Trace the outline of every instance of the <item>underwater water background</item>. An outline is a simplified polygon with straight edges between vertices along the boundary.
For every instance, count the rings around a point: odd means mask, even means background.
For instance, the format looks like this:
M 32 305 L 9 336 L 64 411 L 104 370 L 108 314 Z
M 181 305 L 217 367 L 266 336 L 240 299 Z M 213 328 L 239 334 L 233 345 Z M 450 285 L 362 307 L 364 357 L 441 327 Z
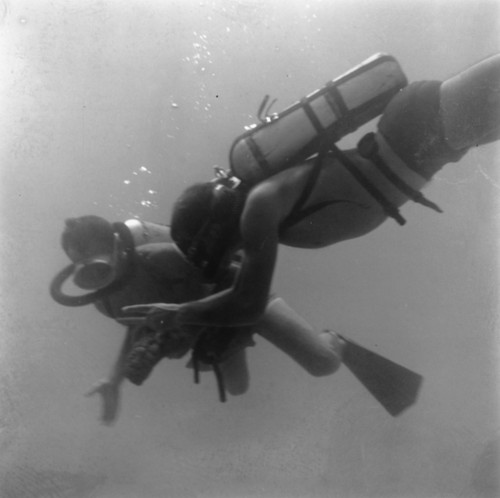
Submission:
M 220 404 L 212 375 L 203 375 L 201 385 L 194 385 L 184 360 L 163 361 L 143 386 L 125 385 L 119 421 L 111 428 L 99 425 L 99 399 L 83 397 L 86 390 L 109 371 L 123 337 L 123 329 L 89 307 L 65 308 L 52 301 L 47 290 L 53 275 L 68 263 L 58 243 L 65 218 L 95 213 L 115 222 L 133 217 L 167 223 L 175 197 L 192 182 L 211 179 L 214 164 L 226 168 L 230 143 L 250 124 L 265 93 L 278 99 L 273 110 L 280 110 L 379 51 L 396 56 L 410 80 L 446 78 L 499 50 L 499 3 L 492 1 L 239 0 L 130 0 L 0 0 L 1 326 L 0 333 L 0 498 L 88 497 L 107 498 L 247 498 L 479 497 L 496 495 L 499 439 L 498 394 L 498 279 L 500 159 L 498 143 L 471 150 L 458 164 L 445 166 L 425 192 L 445 210 L 442 215 L 410 203 L 401 210 L 408 222 L 403 228 L 390 220 L 370 235 L 317 251 L 281 248 L 273 289 L 319 329 L 332 328 L 426 377 L 418 403 L 398 418 L 391 418 L 345 368 L 328 378 L 313 378 L 261 338 L 249 352 L 251 383 L 249 393 Z M 352 147 L 364 131 L 374 128 L 374 121 L 340 144 Z

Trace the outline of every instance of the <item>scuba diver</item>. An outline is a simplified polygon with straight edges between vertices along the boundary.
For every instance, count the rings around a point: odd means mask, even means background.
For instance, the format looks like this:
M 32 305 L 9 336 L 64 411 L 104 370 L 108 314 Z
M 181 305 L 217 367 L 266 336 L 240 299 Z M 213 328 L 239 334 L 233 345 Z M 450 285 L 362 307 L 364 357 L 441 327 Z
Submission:
M 72 262 L 55 277 L 51 285 L 51 295 L 58 303 L 68 306 L 80 306 L 93 303 L 102 314 L 114 319 L 122 315 L 121 308 L 126 305 L 150 302 L 159 298 L 180 302 L 204 296 L 206 292 L 195 269 L 186 263 L 174 244 L 169 243 L 170 239 L 168 227 L 130 220 L 125 223 L 111 223 L 100 217 L 91 215 L 66 220 L 61 242 L 63 249 Z M 142 383 L 162 356 L 181 357 L 189 348 L 185 335 L 171 333 L 160 349 L 150 328 L 132 326 L 127 328 L 125 340 L 109 377 L 98 382 L 87 394 L 100 394 L 103 401 L 101 420 L 109 425 L 116 419 L 119 407 L 119 387 L 126 377 L 135 384 Z M 63 285 L 70 277 L 76 287 L 90 292 L 86 294 L 70 295 L 63 293 Z M 149 362 L 136 362 L 131 354 L 134 345 L 139 345 L 148 356 Z
M 55 276 L 49 289 L 55 301 L 66 306 L 80 306 L 92 303 L 103 314 L 127 326 L 127 332 L 121 349 L 108 377 L 99 381 L 88 391 L 88 395 L 99 394 L 102 400 L 101 421 L 109 426 L 117 419 L 120 402 L 120 386 L 126 378 L 135 385 L 141 385 L 151 374 L 155 366 L 162 358 L 179 359 L 191 351 L 191 358 L 187 366 L 194 369 L 195 381 L 199 383 L 199 371 L 212 369 L 216 375 L 221 402 L 226 400 L 226 390 L 233 395 L 243 394 L 248 389 L 249 377 L 245 348 L 253 345 L 253 335 L 258 334 L 283 351 L 313 376 L 330 375 L 338 369 L 341 361 L 348 367 L 391 415 L 397 416 L 415 402 L 422 380 L 421 376 L 328 330 L 317 332 L 281 299 L 273 296 L 268 299 L 265 312 L 254 325 L 229 328 L 197 328 L 196 334 L 176 327 L 165 327 L 162 323 L 148 324 L 138 323 L 125 317 L 122 308 L 127 306 L 149 303 L 153 301 L 188 302 L 230 286 L 238 269 L 238 261 L 233 261 L 219 274 L 215 283 L 210 283 L 196 267 L 190 263 L 171 239 L 169 227 L 136 220 L 128 220 L 124 223 L 111 223 L 99 216 L 84 216 L 66 220 L 61 242 L 63 249 L 72 262 Z M 62 288 L 70 278 L 77 287 L 90 292 L 86 294 L 68 295 Z
M 500 133 L 500 55 L 494 55 L 444 81 L 419 81 L 408 85 L 391 56 L 377 56 L 278 114 L 265 116 L 259 124 L 236 140 L 230 154 L 231 170 L 212 181 L 189 187 L 176 202 L 171 221 L 172 237 L 189 261 L 209 277 L 216 275 L 226 260 L 238 251 L 242 254 L 241 266 L 232 286 L 201 299 L 181 304 L 161 303 L 128 307 L 124 312 L 136 323 L 160 323 L 159 330 L 168 323 L 187 330 L 203 326 L 231 327 L 256 323 L 266 308 L 276 262 L 279 244 L 308 249 L 320 248 L 367 234 L 391 218 L 401 225 L 406 222 L 398 209 L 410 199 L 436 211 L 441 210 L 420 192 L 446 163 L 459 161 L 470 148 L 498 140 Z M 364 136 L 355 149 L 342 151 L 335 146 L 335 141 L 381 113 L 377 131 Z M 389 81 L 390 88 L 382 87 Z
M 93 303 L 102 314 L 127 325 L 127 320 L 123 318 L 122 308 L 131 305 L 162 301 L 182 303 L 207 295 L 215 289 L 187 259 L 171 240 L 168 227 L 131 219 L 123 223 L 111 223 L 100 217 L 91 215 L 66 220 L 61 240 L 63 249 L 72 262 L 55 277 L 51 285 L 51 295 L 58 303 L 68 306 L 80 306 Z M 220 378 L 219 393 L 224 401 L 226 388 L 231 395 L 243 394 L 248 388 L 249 378 L 245 348 L 253 344 L 252 335 L 258 333 L 283 350 L 313 375 L 318 376 L 331 374 L 339 367 L 342 342 L 337 334 L 327 331 L 317 333 L 281 299 L 274 297 L 269 299 L 266 313 L 254 326 L 233 328 L 230 342 L 226 333 L 217 344 L 208 332 L 194 347 L 197 337 L 173 327 L 159 336 L 149 325 L 128 325 L 126 336 L 117 359 L 108 377 L 99 381 L 88 391 L 88 395 L 99 394 L 102 399 L 101 421 L 106 424 L 112 424 L 117 418 L 120 401 L 120 387 L 125 378 L 139 386 L 149 377 L 156 364 L 163 358 L 175 359 L 184 357 L 189 351 L 194 352 L 188 366 L 195 369 L 195 373 L 212 368 Z M 69 295 L 63 292 L 63 286 L 70 278 L 77 287 L 91 292 L 83 295 Z M 229 266 L 224 275 L 219 275 L 218 286 L 226 286 L 231 283 L 233 268 Z M 290 345 L 286 339 L 291 329 L 299 342 Z

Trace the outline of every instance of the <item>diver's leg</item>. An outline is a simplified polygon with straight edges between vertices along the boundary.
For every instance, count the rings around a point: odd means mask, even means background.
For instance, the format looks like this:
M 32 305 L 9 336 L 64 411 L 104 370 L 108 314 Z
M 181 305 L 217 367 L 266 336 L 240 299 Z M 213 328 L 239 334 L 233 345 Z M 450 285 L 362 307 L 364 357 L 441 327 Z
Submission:
M 230 355 L 230 357 L 220 364 L 220 368 L 223 376 L 226 389 L 232 395 L 239 395 L 244 393 L 248 390 L 249 384 L 249 374 L 246 356 L 246 349 L 243 348 Z
M 448 145 L 457 150 L 494 141 L 500 138 L 500 53 L 484 60 L 442 83 L 440 91 L 440 110 L 443 122 L 445 135 Z
M 269 303 L 265 313 L 256 326 L 256 330 L 259 334 L 291 357 L 311 374 L 315 376 L 324 376 L 334 373 L 340 365 L 341 359 L 342 342 L 334 332 L 317 332 L 301 317 L 280 298 L 276 298 Z

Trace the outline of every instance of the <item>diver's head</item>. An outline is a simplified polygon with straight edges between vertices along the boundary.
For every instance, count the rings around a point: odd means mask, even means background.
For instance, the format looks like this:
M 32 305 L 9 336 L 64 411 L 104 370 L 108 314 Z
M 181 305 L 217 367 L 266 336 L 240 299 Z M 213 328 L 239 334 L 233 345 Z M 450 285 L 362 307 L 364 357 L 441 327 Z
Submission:
M 235 247 L 239 240 L 239 220 L 244 201 L 243 193 L 218 182 L 207 182 L 193 185 L 184 191 L 175 203 L 171 220 L 171 236 L 175 242 L 191 263 L 202 270 L 205 276 L 210 279 L 214 277 L 224 259 Z
M 190 247 L 194 239 L 208 219 L 209 215 L 209 208 L 211 204 L 213 187 L 212 183 L 198 183 L 187 188 L 176 201 L 173 208 L 170 225 L 171 234 L 172 238 L 183 253 L 187 255 Z
M 101 217 L 90 215 L 77 218 L 70 218 L 65 221 L 65 228 L 62 235 L 61 242 L 63 249 L 75 266 L 73 278 L 75 285 L 86 290 L 100 289 L 112 283 L 117 277 L 120 271 L 120 262 L 119 237 L 115 232 L 111 223 Z

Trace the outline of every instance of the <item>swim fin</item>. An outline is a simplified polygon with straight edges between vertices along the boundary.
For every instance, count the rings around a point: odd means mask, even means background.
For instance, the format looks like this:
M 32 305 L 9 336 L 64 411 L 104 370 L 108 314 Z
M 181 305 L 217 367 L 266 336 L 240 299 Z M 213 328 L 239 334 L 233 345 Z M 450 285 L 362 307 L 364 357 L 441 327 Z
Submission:
M 346 344 L 343 351 L 342 361 L 346 366 L 391 415 L 395 417 L 399 415 L 410 406 L 415 403 L 423 380 L 422 376 L 367 349 L 340 335 Z

